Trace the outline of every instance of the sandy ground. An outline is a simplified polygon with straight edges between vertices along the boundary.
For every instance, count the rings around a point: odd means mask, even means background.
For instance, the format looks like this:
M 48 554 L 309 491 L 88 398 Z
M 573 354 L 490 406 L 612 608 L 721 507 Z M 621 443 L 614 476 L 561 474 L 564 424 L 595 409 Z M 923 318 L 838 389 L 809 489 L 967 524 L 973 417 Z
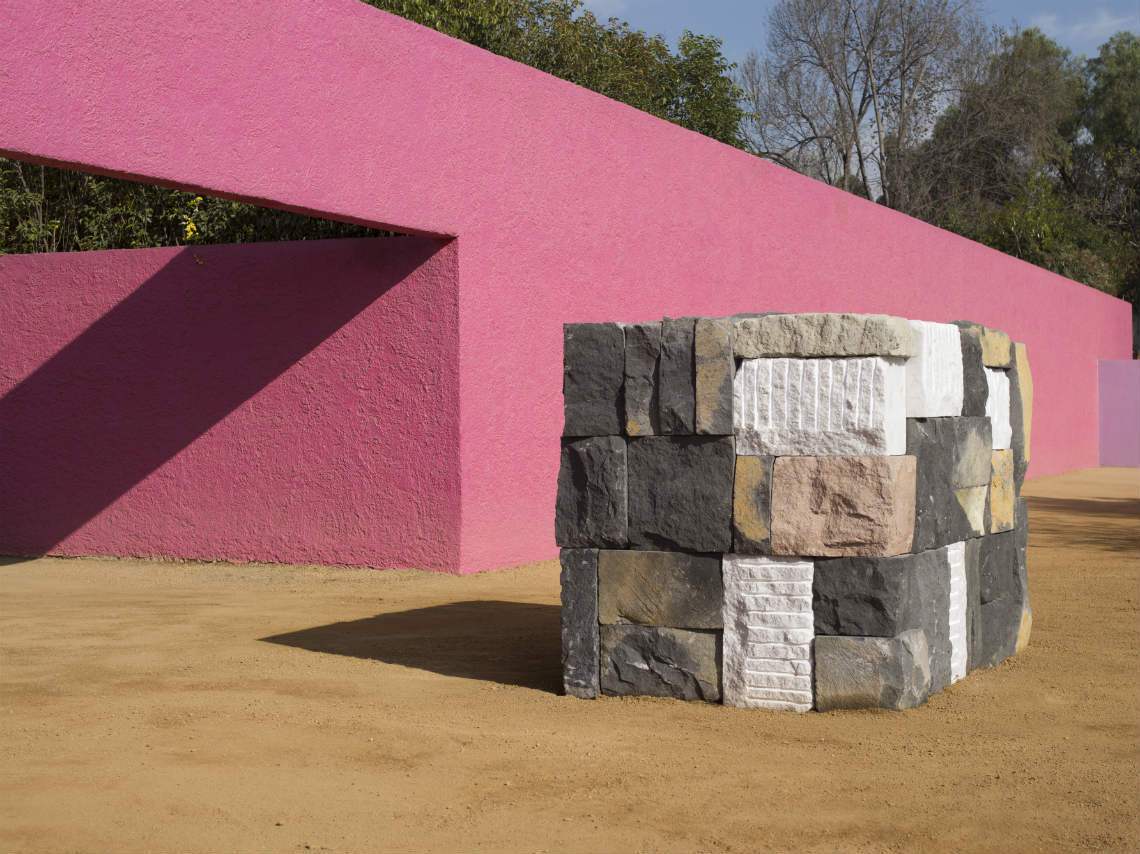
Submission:
M 1017 658 L 959 683 L 917 711 L 776 714 L 653 699 L 579 701 L 559 695 L 558 575 L 554 562 L 472 577 L 305 567 L 207 565 L 96 559 L 7 561 L 0 567 L 0 848 L 6 851 L 828 850 L 1135 851 L 1140 845 L 1140 510 L 1137 470 L 1099 469 L 1030 481 L 1030 578 L 1035 622 L 1031 646 Z

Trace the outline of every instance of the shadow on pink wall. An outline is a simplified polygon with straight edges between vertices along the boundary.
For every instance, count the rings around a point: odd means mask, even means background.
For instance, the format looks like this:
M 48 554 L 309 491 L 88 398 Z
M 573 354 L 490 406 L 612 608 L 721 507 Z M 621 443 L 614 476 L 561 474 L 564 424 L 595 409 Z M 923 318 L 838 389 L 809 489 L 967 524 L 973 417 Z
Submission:
M 455 455 L 455 411 L 446 422 L 424 417 L 422 407 L 406 405 L 423 394 L 422 362 L 447 361 L 456 344 L 445 314 L 448 264 L 441 266 L 439 241 L 411 238 L 229 246 L 4 258 L 0 305 L 18 303 L 10 343 L 21 364 L 8 364 L 0 388 L 0 483 L 0 553 L 116 553 L 211 558 L 304 560 L 391 565 L 434 565 L 455 559 L 459 485 L 432 463 L 431 454 Z M 457 404 L 457 388 L 441 371 L 434 396 L 443 411 Z M 409 467 L 403 479 L 373 480 L 391 453 Z M 405 533 L 425 527 L 434 540 L 417 543 Z M 414 500 L 426 482 L 432 487 L 432 502 Z M 406 366 L 416 347 L 422 357 L 413 376 Z M 60 275 L 61 258 L 72 274 Z

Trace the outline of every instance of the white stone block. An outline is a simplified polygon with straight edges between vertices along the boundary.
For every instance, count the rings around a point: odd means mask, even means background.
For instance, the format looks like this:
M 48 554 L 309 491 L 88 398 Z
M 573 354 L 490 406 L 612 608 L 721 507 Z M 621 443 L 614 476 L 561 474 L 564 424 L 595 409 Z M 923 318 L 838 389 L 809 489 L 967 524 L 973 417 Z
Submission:
M 743 360 L 734 379 L 734 429 L 738 455 L 835 456 L 898 455 L 905 454 L 906 382 L 905 360 L 882 357 L 852 358 L 768 358 Z
M 985 370 L 988 389 L 988 395 L 986 405 L 986 416 L 990 419 L 992 432 L 992 450 L 1002 450 L 1011 448 L 1012 428 L 1010 417 L 1010 385 L 1007 372 L 1003 370 L 987 368 Z
M 965 542 L 958 542 L 947 546 L 950 574 L 949 597 L 949 620 L 951 655 L 951 683 L 955 682 L 963 678 L 967 673 L 968 651 L 968 633 L 966 615 L 967 605 L 965 559 Z
M 724 704 L 745 707 L 803 711 L 812 708 L 811 644 L 814 633 L 811 586 L 814 564 L 810 561 L 726 554 L 721 562 L 724 582 L 724 627 L 722 661 L 723 695 Z
M 963 368 L 960 331 L 956 325 L 910 320 L 916 346 L 916 354 L 906 361 L 906 417 L 944 417 L 961 415 L 963 406 Z

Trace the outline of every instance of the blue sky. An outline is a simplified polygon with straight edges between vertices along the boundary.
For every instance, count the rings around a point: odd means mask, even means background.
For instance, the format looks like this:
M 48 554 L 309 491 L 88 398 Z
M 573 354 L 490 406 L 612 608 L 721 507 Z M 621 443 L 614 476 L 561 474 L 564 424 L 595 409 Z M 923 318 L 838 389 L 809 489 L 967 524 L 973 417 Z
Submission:
M 585 0 L 585 6 L 602 19 L 614 16 L 629 22 L 634 28 L 665 36 L 670 45 L 675 47 L 678 35 L 686 28 L 698 33 L 720 37 L 724 42 L 723 52 L 730 60 L 739 62 L 751 48 L 762 49 L 766 38 L 764 19 L 775 0 Z M 1140 30 L 1140 8 L 1135 0 L 983 0 L 989 21 L 1007 27 L 1014 21 L 1023 28 L 1035 26 L 1076 54 L 1092 55 L 1110 35 L 1121 29 Z

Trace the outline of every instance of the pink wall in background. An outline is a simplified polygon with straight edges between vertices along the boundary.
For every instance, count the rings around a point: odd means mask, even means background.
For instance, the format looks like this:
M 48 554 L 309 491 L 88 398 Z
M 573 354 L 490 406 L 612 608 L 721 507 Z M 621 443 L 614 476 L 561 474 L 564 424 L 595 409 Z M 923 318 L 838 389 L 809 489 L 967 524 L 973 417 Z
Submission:
M 1100 361 L 1098 375 L 1099 419 L 1099 464 L 1103 466 L 1140 466 L 1140 362 L 1133 360 Z
M 131 176 L 426 234 L 459 235 L 459 451 L 461 520 L 459 569 L 467 572 L 554 556 L 552 516 L 561 420 L 561 324 L 568 321 L 647 320 L 672 315 L 775 310 L 879 311 L 928 320 L 972 319 L 1003 329 L 1028 345 L 1037 394 L 1030 475 L 1044 475 L 1098 463 L 1096 361 L 1130 355 L 1130 316 L 1127 304 L 540 73 L 350 0 L 234 0 L 222 14 L 208 4 L 170 6 L 157 0 L 78 0 L 65 6 L 43 0 L 23 0 L 0 28 L 0 152 Z
M 5 318 L 5 352 L 0 367 L 0 545 L 4 554 L 106 554 L 451 568 L 458 556 L 459 484 L 455 467 L 438 465 L 457 456 L 458 384 L 454 372 L 431 367 L 455 363 L 457 327 L 454 247 L 430 239 L 411 238 L 263 244 L 0 257 L 0 316 Z

